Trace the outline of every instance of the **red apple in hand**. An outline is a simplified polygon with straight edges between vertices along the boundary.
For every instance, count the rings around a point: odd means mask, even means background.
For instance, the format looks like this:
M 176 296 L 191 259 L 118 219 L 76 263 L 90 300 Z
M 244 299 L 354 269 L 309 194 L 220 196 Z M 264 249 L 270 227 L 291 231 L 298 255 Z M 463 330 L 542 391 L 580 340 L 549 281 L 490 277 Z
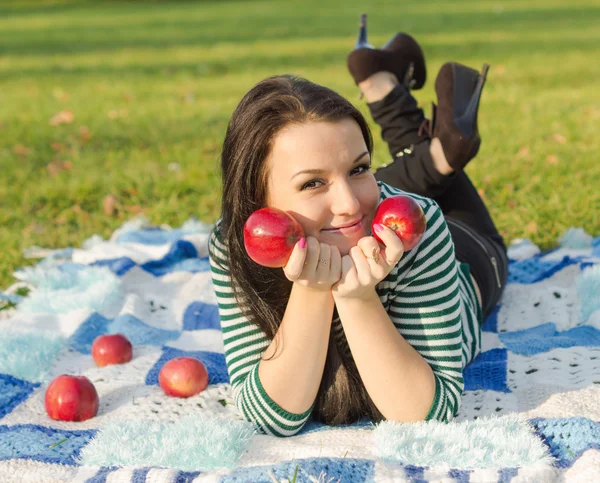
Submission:
M 261 265 L 273 268 L 282 267 L 286 265 L 295 245 L 304 235 L 301 225 L 287 212 L 274 208 L 267 207 L 257 210 L 249 217 L 244 226 L 244 244 L 247 252 L 251 259 Z
M 160 370 L 158 379 L 160 386 L 166 395 L 171 396 L 185 398 L 198 394 L 207 387 L 209 378 L 207 370 L 203 363 L 197 359 L 190 357 L 177 357 L 167 362 Z
M 63 374 L 54 379 L 47 388 L 45 395 L 45 407 L 48 415 L 54 420 L 67 421 L 84 421 L 96 416 L 99 405 L 99 400 L 97 392 L 92 382 L 86 376 L 75 376 Z
M 405 251 L 411 250 L 418 244 L 426 229 L 426 219 L 423 210 L 416 200 L 406 195 L 396 195 L 382 201 L 378 207 L 372 223 L 384 225 L 394 230 L 402 241 Z M 378 241 L 383 243 L 373 229 L 372 231 L 373 235 Z
M 102 367 L 111 364 L 122 364 L 131 361 L 132 357 L 132 345 L 128 339 L 122 334 L 115 334 L 113 335 L 103 335 L 96 338 L 93 343 L 91 350 L 92 356 L 97 366 Z

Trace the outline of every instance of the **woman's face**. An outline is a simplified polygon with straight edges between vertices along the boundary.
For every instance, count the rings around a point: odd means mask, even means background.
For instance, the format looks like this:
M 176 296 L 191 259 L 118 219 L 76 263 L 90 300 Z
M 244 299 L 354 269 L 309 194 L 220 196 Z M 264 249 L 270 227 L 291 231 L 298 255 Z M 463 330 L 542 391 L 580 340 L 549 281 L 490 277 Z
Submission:
M 379 189 L 370 168 L 371 161 L 360 127 L 355 120 L 350 118 L 335 122 L 313 122 L 291 125 L 283 129 L 274 137 L 271 153 L 266 161 L 269 174 L 267 192 L 267 205 L 287 211 L 302 225 L 306 236 L 313 236 L 323 243 L 337 246 L 343 257 L 362 237 L 371 235 L 371 225 L 379 200 Z

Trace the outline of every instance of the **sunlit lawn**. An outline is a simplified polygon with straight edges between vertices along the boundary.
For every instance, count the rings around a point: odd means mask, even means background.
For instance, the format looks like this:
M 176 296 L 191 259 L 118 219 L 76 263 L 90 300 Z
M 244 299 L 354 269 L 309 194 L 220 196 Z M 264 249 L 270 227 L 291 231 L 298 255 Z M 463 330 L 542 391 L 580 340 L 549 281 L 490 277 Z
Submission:
M 228 119 L 237 102 L 252 85 L 268 75 L 292 72 L 326 85 L 348 97 L 368 116 L 368 111 L 345 67 L 345 57 L 354 44 L 359 14 L 368 3 L 370 41 L 379 46 L 400 29 L 415 36 L 425 51 L 429 75 L 425 89 L 414 93 L 429 114 L 436 72 L 445 60 L 456 60 L 479 69 L 484 62 L 492 64 L 480 111 L 481 152 L 466 170 L 481 190 L 494 219 L 507 240 L 527 236 L 543 248 L 552 247 L 567 227 L 578 226 L 595 235 L 600 234 L 600 82 L 600 5 L 596 0 L 565 2 L 555 0 L 541 1 L 334 2 L 310 1 L 301 2 L 266 1 L 140 2 L 0 2 L 0 207 L 0 289 L 12 284 L 12 271 L 35 261 L 23 258 L 22 249 L 34 245 L 50 248 L 77 247 L 94 233 L 107 238 L 121 224 L 141 211 L 152 223 L 178 226 L 192 216 L 211 223 L 219 216 L 220 198 L 219 152 Z M 376 142 L 375 167 L 387 161 L 388 153 L 372 120 Z M 102 201 L 110 194 L 116 197 L 116 215 L 105 215 Z

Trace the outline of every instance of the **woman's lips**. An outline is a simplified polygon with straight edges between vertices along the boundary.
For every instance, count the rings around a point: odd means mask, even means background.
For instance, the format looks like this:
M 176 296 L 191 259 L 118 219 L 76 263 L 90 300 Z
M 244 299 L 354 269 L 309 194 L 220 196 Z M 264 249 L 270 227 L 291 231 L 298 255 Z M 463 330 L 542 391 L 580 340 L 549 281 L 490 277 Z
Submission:
M 354 233 L 358 231 L 362 230 L 363 226 L 364 217 L 355 224 L 354 225 L 342 228 L 334 229 L 326 229 L 322 231 L 333 234 L 341 234 L 345 235 Z

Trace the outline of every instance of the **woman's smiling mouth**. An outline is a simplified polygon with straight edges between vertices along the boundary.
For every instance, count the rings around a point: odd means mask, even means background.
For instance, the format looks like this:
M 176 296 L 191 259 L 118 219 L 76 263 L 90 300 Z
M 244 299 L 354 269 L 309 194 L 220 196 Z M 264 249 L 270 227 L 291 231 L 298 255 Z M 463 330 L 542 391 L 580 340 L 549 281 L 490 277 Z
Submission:
M 363 227 L 363 223 L 364 217 L 353 224 L 348 226 L 337 228 L 327 229 L 321 230 L 327 233 L 338 234 L 345 234 L 343 235 L 354 233 L 362 229 Z

